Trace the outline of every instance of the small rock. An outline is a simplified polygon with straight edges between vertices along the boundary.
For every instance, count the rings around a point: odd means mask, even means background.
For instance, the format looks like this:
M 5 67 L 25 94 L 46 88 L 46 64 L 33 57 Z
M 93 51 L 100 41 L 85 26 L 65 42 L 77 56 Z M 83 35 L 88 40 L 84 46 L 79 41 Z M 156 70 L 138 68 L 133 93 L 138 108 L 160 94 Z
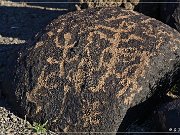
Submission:
M 126 2 L 124 5 L 125 9 L 129 10 L 133 10 L 134 8 L 133 4 L 129 3 L 131 2 Z
M 13 41 L 13 38 L 10 37 L 9 40 L 12 41 Z

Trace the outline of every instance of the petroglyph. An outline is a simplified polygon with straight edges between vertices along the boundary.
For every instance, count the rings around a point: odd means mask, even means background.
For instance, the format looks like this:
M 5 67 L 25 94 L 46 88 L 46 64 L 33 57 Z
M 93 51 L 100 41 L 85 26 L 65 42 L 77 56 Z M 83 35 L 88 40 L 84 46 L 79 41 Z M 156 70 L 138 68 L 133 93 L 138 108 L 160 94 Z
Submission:
M 18 81 L 16 87 L 16 93 L 19 93 L 20 99 L 26 99 L 26 103 L 24 108 L 31 108 L 31 110 L 27 115 L 30 119 L 43 120 L 49 120 L 49 125 L 54 124 L 59 126 L 55 128 L 51 127 L 52 130 L 61 129 L 67 132 L 87 132 L 91 131 L 116 132 L 126 113 L 129 108 L 140 103 L 149 97 L 149 93 L 156 89 L 158 82 L 167 74 L 173 74 L 174 69 L 179 60 L 180 50 L 180 41 L 178 32 L 165 25 L 160 22 L 133 11 L 129 11 L 118 8 L 99 8 L 95 9 L 90 9 L 82 11 L 74 12 L 62 16 L 55 20 L 49 25 L 46 28 L 47 33 L 42 34 L 38 39 L 34 47 L 30 48 L 24 60 L 19 60 L 19 66 L 16 72 L 16 78 Z

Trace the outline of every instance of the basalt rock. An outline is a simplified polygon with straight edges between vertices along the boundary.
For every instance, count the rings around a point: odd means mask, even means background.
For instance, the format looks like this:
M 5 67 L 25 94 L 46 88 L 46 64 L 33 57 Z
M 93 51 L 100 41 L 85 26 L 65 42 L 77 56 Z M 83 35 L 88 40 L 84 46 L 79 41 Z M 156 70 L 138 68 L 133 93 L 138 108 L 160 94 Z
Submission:
M 159 1 L 161 0 L 140 0 L 140 2 L 135 6 L 134 10 L 140 13 L 142 13 L 147 16 L 149 16 L 153 18 L 157 18 L 156 19 L 161 21 L 160 18 L 160 10 L 162 3 L 159 2 L 164 2 L 164 0 Z
M 159 0 L 126 0 L 95 0 L 97 1 L 91 0 L 67 0 L 68 3 L 69 1 L 69 8 L 67 8 L 71 11 L 75 10 L 79 10 L 87 8 L 104 7 L 121 7 L 128 10 L 134 10 L 144 14 L 151 17 L 158 19 L 160 19 L 160 6 L 163 4 L 159 3 L 158 4 Z
M 67 0 L 69 2 L 69 6 L 68 8 L 70 11 L 75 10 L 79 10 L 87 8 L 102 7 L 121 7 L 128 10 L 133 10 L 156 19 L 161 21 L 166 24 L 167 24 L 172 27 L 179 31 L 180 31 L 180 0 L 166 0 L 160 1 L 164 3 L 160 3 L 159 0 L 97 0 L 99 1 L 89 0 Z
M 28 45 L 26 49 L 19 52 L 18 57 L 14 64 L 6 66 L 6 74 L 1 81 L 2 88 L 2 93 L 20 114 L 26 115 L 29 120 L 43 123 L 48 120 L 48 126 L 52 131 L 75 132 L 116 132 L 124 117 L 128 109 L 144 101 L 154 94 L 159 86 L 169 86 L 172 84 L 165 81 L 173 82 L 172 81 L 179 71 L 180 59 L 180 34 L 176 31 L 168 26 L 156 20 L 133 11 L 124 10 L 119 8 L 88 9 L 69 13 L 60 17 L 49 24 L 44 31 L 40 32 L 36 37 L 36 41 Z
M 162 21 L 167 24 L 176 29 L 180 32 L 180 0 L 165 0 L 165 2 L 168 2 L 166 3 L 163 3 L 161 6 L 161 10 L 160 14 L 161 20 Z M 168 3 L 169 2 L 173 2 L 172 3 Z
M 157 126 L 157 131 L 166 132 L 175 132 L 179 133 L 180 131 L 179 125 L 180 121 L 180 99 L 178 99 L 173 101 L 172 101 L 168 103 L 166 103 L 160 106 L 158 109 L 154 114 L 154 122 Z

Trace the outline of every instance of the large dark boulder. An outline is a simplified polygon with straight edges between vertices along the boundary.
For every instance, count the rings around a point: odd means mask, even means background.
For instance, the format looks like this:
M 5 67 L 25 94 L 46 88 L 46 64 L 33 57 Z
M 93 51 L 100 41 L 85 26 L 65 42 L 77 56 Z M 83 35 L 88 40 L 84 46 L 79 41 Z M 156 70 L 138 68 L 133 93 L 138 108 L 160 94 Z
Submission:
M 163 2 L 167 2 L 165 3 L 164 3 L 161 5 L 160 20 L 165 23 L 176 29 L 180 32 L 180 0 L 166 0 Z M 171 2 L 173 3 L 170 3 Z
M 175 76 L 178 74 L 180 62 L 180 34 L 176 31 L 168 26 L 156 20 L 133 11 L 129 11 L 118 8 L 99 8 L 95 9 L 90 9 L 69 13 L 60 17 L 49 24 L 46 29 L 38 34 L 35 41 L 28 45 L 26 49 L 23 49 L 17 53 L 18 58 L 14 61 L 13 65 L 6 65 L 6 72 L 1 80 L 2 93 L 20 114 L 27 115 L 28 120 L 44 123 L 47 119 L 49 128 L 54 131 L 75 132 L 116 132 L 124 117 L 128 109 L 148 99 L 160 87 L 168 87 L 172 84 L 165 81 L 173 82 Z

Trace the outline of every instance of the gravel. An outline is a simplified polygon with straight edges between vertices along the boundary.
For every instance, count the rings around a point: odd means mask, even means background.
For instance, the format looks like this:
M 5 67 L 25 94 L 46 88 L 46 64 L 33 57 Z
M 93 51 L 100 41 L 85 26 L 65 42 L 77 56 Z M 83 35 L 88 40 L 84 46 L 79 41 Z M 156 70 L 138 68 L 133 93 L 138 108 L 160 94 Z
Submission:
M 22 44 L 26 42 L 25 40 L 21 40 L 17 38 L 9 37 L 3 37 L 1 34 L 0 37 L 0 44 L 5 44 L 3 45 L 7 44 L 5 45 L 16 44 Z
M 18 117 L 3 107 L 0 107 L 0 119 L 1 117 L 0 126 L 0 134 L 21 134 L 19 133 L 26 134 L 32 134 L 34 133 L 32 129 L 31 130 L 32 125 L 29 122 Z
M 27 120 L 20 118 L 15 115 L 4 107 L 0 107 L 0 134 L 3 135 L 10 135 L 10 134 L 14 135 L 18 135 L 22 134 L 22 135 L 26 134 L 27 135 L 33 135 L 42 134 L 42 133 L 37 133 L 33 130 L 32 126 L 33 127 Z M 50 131 L 45 132 L 47 133 L 43 133 L 44 134 L 49 134 L 54 135 L 56 134 Z

